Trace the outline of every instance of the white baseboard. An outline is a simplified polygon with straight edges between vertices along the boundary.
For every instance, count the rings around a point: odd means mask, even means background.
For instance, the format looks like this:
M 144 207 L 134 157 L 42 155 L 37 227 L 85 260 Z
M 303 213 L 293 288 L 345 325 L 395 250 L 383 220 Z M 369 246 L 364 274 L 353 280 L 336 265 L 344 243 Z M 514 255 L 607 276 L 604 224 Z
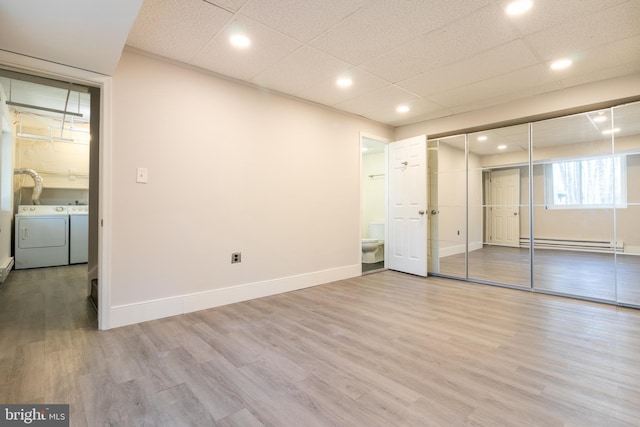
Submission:
M 239 285 L 207 291 L 148 301 L 111 307 L 110 314 L 110 327 L 112 328 L 173 316 L 205 309 L 263 297 L 301 289 L 340 280 L 361 276 L 361 264 L 352 265 L 299 275 L 270 280 Z
M 445 257 L 462 253 L 464 253 L 466 249 L 466 245 L 462 244 L 461 245 L 457 245 L 439 249 L 439 258 Z M 472 251 L 483 248 L 483 242 L 469 242 L 469 251 Z

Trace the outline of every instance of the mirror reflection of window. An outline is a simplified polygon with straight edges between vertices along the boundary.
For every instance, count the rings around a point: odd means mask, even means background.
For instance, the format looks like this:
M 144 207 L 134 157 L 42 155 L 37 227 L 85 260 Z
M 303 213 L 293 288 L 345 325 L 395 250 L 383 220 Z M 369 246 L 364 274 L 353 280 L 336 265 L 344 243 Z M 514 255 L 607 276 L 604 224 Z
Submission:
M 640 228 L 636 223 L 640 213 L 640 102 L 541 121 L 444 138 L 429 141 L 431 193 L 432 205 L 439 214 L 430 218 L 432 224 L 430 249 L 433 259 L 431 273 L 485 283 L 534 289 L 539 291 L 640 307 Z

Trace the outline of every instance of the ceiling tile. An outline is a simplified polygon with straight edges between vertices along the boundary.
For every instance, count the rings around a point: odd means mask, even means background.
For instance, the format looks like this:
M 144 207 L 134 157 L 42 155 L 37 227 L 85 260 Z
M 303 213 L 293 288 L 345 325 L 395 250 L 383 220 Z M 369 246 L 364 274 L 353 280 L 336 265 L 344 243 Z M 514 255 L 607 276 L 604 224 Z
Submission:
M 640 0 L 537 0 L 529 13 L 516 17 L 506 16 L 504 9 L 508 0 L 234 0 L 145 0 L 144 6 L 128 40 L 131 46 L 268 88 L 397 126 L 491 106 L 573 86 L 639 72 Z M 244 28 L 253 40 L 252 47 L 242 51 L 231 48 L 227 37 L 235 28 Z M 573 55 L 574 66 L 560 73 L 550 72 L 547 62 L 563 55 Z M 347 71 L 355 83 L 344 90 L 336 86 L 336 77 Z M 394 110 L 400 100 L 411 103 L 412 111 L 399 117 Z
M 547 60 L 552 60 L 562 57 L 576 55 L 582 51 L 601 46 L 616 40 L 631 37 L 640 34 L 640 1 L 633 0 L 605 10 L 600 13 L 592 14 L 526 37 L 526 41 L 541 58 Z
M 453 64 L 430 70 L 414 78 L 398 83 L 399 86 L 424 97 L 456 88 L 465 85 L 510 72 L 536 64 L 538 60 L 521 40 L 516 40 L 504 45 Z
M 353 85 L 348 88 L 341 88 L 336 85 L 336 78 L 332 77 L 312 85 L 297 94 L 297 96 L 323 104 L 333 106 L 337 104 L 364 94 L 388 86 L 387 82 L 362 70 L 356 69 L 349 70 L 349 75 L 353 81 Z
M 229 10 L 233 11 L 237 11 L 246 1 L 247 0 L 203 0 L 214 5 L 216 5 Z
M 369 61 L 360 67 L 392 82 L 401 81 L 432 68 L 440 67 L 480 53 L 518 38 L 518 33 L 509 20 L 505 19 L 503 10 L 496 4 L 491 4 L 463 17 L 463 18 L 422 36 L 404 46 Z
M 331 80 L 335 81 L 337 77 L 347 73 L 353 67 L 347 63 L 309 46 L 304 46 L 253 78 L 252 82 L 262 86 L 292 94 L 297 94 L 308 87 Z
M 395 112 L 395 106 L 384 105 L 382 109 L 367 113 L 366 117 L 379 122 L 391 124 L 393 126 L 400 126 L 403 124 L 413 122 L 415 117 L 429 117 L 435 114 L 441 114 L 442 106 L 439 105 L 427 100 L 421 99 L 416 99 L 403 103 L 410 107 L 410 114 Z
M 374 91 L 370 91 L 364 94 L 335 105 L 335 107 L 340 109 L 358 114 L 366 115 L 370 113 L 375 113 L 385 110 L 394 111 L 397 106 L 401 104 L 406 104 L 420 99 L 417 95 L 410 93 L 405 90 L 394 85 L 390 85 Z
M 310 2 L 303 0 L 274 0 L 270 1 L 260 0 L 248 0 L 242 9 L 241 13 L 273 28 L 299 41 L 308 42 L 323 32 L 338 24 L 342 20 L 369 2 L 369 0 L 324 0 L 320 2 Z
M 543 64 L 530 67 L 460 87 L 428 97 L 428 99 L 444 106 L 451 107 L 477 102 L 483 99 L 488 99 L 508 93 L 516 92 L 539 86 L 552 81 L 559 80 L 558 76 L 553 76 L 549 70 Z
M 640 35 L 635 37 L 622 40 L 583 52 L 576 60 L 573 66 L 568 69 L 563 71 L 561 75 L 564 86 L 569 87 L 574 86 L 592 81 L 596 81 L 615 77 L 625 75 L 640 68 Z M 639 52 L 639 55 L 628 55 L 628 52 Z
M 488 96 L 485 98 L 481 98 L 469 99 L 455 106 L 449 107 L 452 112 L 456 114 L 477 110 L 502 104 L 530 97 L 563 89 L 563 84 L 559 81 L 553 81 L 553 82 L 530 86 L 525 89 L 512 91 L 493 96 Z
M 511 18 L 512 23 L 516 26 L 523 35 L 531 34 L 556 26 L 567 23 L 591 14 L 598 14 L 608 8 L 629 0 L 563 0 L 561 1 L 537 1 L 532 9 L 525 14 Z
M 192 59 L 191 64 L 237 79 L 249 80 L 265 70 L 302 46 L 302 44 L 280 33 L 246 17 L 239 15 L 215 36 L 207 46 Z M 243 49 L 239 49 L 232 46 L 229 41 L 229 37 L 237 31 L 246 35 L 251 39 L 251 45 Z
M 455 20 L 486 4 L 488 0 L 450 0 L 446 2 L 439 0 L 387 0 L 375 2 L 368 7 L 357 11 L 339 24 L 312 42 L 313 46 L 355 65 L 359 65 L 376 57 L 382 53 L 399 47 L 426 33 Z
M 127 44 L 135 48 L 182 62 L 189 62 L 224 25 L 233 15 L 229 12 L 202 0 L 145 0 L 137 19 L 128 37 Z

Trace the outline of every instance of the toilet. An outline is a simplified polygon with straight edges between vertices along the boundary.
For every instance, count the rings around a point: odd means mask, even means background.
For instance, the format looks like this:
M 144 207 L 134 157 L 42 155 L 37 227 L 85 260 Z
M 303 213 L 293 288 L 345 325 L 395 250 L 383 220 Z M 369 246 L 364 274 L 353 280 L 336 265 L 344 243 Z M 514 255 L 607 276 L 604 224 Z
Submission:
M 369 223 L 368 229 L 369 231 L 369 238 L 366 239 L 362 239 L 362 263 L 368 264 L 380 262 L 384 260 L 384 223 Z

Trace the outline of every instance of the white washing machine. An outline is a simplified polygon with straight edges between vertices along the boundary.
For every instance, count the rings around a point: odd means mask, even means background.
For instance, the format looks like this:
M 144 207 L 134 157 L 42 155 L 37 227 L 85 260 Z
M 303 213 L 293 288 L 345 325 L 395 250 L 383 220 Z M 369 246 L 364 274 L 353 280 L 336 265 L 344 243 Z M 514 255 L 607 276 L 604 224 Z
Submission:
M 15 216 L 15 269 L 22 269 L 65 265 L 69 265 L 69 219 L 67 206 L 49 205 L 20 205 Z
M 69 264 L 88 263 L 88 219 L 89 207 L 85 205 L 73 205 L 68 207 L 69 219 Z

